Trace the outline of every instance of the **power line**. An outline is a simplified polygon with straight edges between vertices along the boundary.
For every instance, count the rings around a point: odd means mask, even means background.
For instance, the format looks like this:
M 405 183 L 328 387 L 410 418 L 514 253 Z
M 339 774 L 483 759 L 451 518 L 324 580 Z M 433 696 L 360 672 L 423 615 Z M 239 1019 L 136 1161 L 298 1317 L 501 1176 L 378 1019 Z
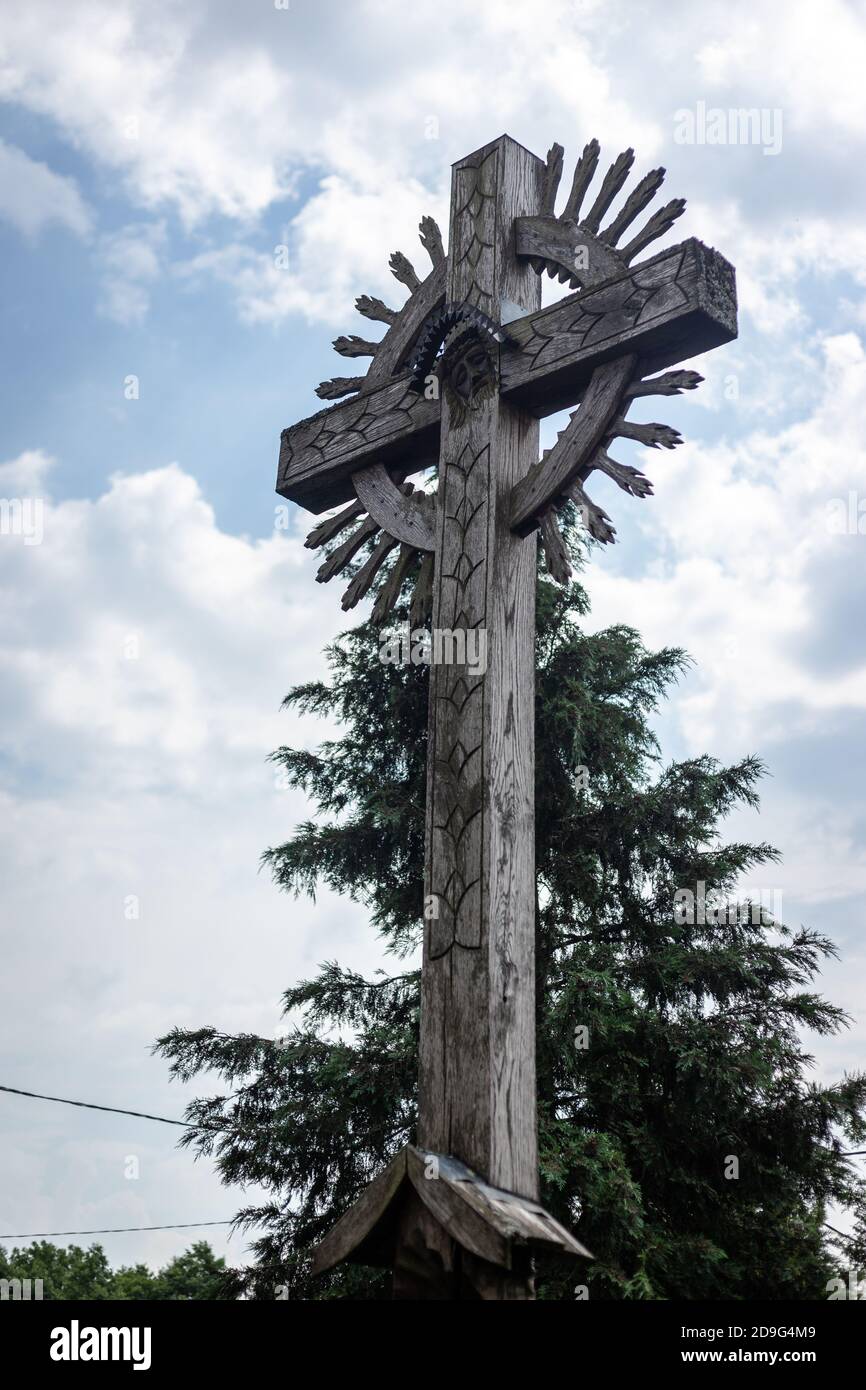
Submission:
M 152 1115 L 147 1113 L 56 1097 L 0 1085 L 0 1091 L 43 1100 L 112 1113 L 116 1113 L 173 1125 L 195 1129 L 222 1128 L 223 1126 L 217 1125 L 211 1126 L 194 1124 L 181 1120 Z
M 49 1232 L 45 1233 L 20 1233 L 0 1235 L 0 1240 L 47 1238 L 65 1236 L 154 1231 L 184 1229 L 202 1227 L 209 1227 L 229 1224 L 233 1224 L 232 1220 L 190 1223 L 183 1223 L 125 1228 L 106 1228 L 90 1230 Z
M 71 1236 L 183 1229 L 233 1224 L 231 1220 L 120 1228 L 103 1228 L 87 1230 L 28 1233 L 12 1233 L 0 1235 L 0 1240 L 48 1238 Z M 111 1113 L 116 1113 L 192 1129 L 209 1128 L 180 1120 L 114 1107 L 50 1096 L 0 1084 L 0 1091 L 7 1093 Z
M 824 1227 L 843 1239 L 847 1240 L 851 1239 L 851 1235 L 840 1231 L 829 1223 L 827 1222 L 823 1222 Z

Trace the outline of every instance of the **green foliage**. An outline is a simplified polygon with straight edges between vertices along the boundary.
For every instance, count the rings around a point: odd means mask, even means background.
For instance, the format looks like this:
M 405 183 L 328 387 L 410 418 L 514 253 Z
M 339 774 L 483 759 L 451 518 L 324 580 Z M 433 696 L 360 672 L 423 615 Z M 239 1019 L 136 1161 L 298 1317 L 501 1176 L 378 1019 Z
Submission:
M 538 1075 L 543 1200 L 597 1257 L 584 1268 L 549 1266 L 541 1269 L 540 1297 L 567 1300 L 585 1283 L 592 1298 L 816 1298 L 839 1264 L 824 1217 L 829 1204 L 866 1211 L 864 1190 L 841 1149 L 865 1135 L 866 1078 L 852 1075 L 833 1087 L 810 1083 L 803 1032 L 833 1033 L 846 1023 L 842 1013 L 808 988 L 833 944 L 811 928 L 791 929 L 745 910 L 702 923 L 677 922 L 674 893 L 703 881 L 709 891 L 730 899 L 743 875 L 772 864 L 778 856 L 770 845 L 722 842 L 719 822 L 737 806 L 756 806 L 762 764 L 752 756 L 726 768 L 707 756 L 662 766 L 651 722 L 660 701 L 688 663 L 680 650 L 646 651 L 635 631 L 620 625 L 590 636 L 579 628 L 587 600 L 578 583 L 564 592 L 541 577 L 538 594 L 536 719 Z M 180 1141 L 214 1157 L 226 1182 L 262 1183 L 274 1198 L 240 1216 L 265 1228 L 254 1244 L 258 1264 L 237 1283 L 251 1295 L 270 1299 L 281 1284 L 296 1298 L 382 1298 L 388 1285 L 381 1272 L 346 1268 L 311 1281 L 306 1254 L 385 1162 L 414 1134 L 418 1007 L 417 970 L 366 980 L 330 961 L 283 996 L 291 1030 L 282 1042 L 177 1029 L 156 1044 L 178 1078 L 216 1072 L 232 1092 L 192 1104 L 187 1118 L 203 1126 Z M 319 880 L 365 905 L 387 951 L 400 959 L 418 947 L 421 929 L 426 741 L 426 671 L 378 662 L 379 633 L 363 624 L 329 648 L 331 679 L 292 690 L 286 704 L 339 721 L 341 735 L 312 752 L 282 747 L 273 757 L 318 806 L 319 816 L 264 856 L 278 884 L 291 893 L 313 893 Z M 729 1155 L 738 1159 L 739 1177 L 725 1176 Z M 843 1258 L 856 1258 L 859 1248 L 842 1241 Z
M 43 1300 L 100 1300 L 109 1298 L 112 1279 L 112 1273 L 102 1247 L 96 1243 L 86 1250 L 77 1246 L 59 1247 L 43 1240 L 22 1248 L 14 1247 L 9 1251 L 0 1246 L 0 1278 L 43 1280 Z
M 113 1272 L 101 1246 L 97 1243 L 86 1249 L 74 1245 L 59 1247 L 47 1241 L 38 1241 L 26 1247 L 0 1248 L 0 1279 L 42 1279 L 44 1301 L 97 1300 L 217 1300 L 232 1297 L 233 1282 L 229 1282 L 224 1259 L 216 1257 L 206 1241 L 195 1242 L 189 1250 L 172 1260 L 155 1275 L 146 1265 L 122 1266 Z
M 158 1272 L 155 1281 L 157 1291 L 155 1297 L 164 1300 L 197 1300 L 212 1301 L 226 1298 L 226 1274 L 224 1257 L 216 1257 L 207 1241 L 197 1241 L 186 1251 L 175 1257 Z

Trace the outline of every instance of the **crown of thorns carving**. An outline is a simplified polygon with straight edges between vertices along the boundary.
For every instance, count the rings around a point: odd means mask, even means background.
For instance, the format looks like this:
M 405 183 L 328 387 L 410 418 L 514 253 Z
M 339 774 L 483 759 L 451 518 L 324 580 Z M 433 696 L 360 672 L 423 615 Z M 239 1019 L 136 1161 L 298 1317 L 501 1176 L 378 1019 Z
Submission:
M 427 318 L 423 327 L 410 361 L 410 388 L 419 392 L 424 390 L 440 350 L 455 328 L 463 327 L 501 345 L 509 340 L 505 330 L 479 308 L 467 303 L 446 303 Z

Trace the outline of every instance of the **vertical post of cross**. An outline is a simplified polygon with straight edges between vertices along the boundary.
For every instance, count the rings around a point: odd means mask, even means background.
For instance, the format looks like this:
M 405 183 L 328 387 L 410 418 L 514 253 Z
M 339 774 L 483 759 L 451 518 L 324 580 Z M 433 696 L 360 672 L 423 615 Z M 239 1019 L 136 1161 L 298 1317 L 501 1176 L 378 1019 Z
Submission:
M 597 141 L 584 147 L 563 216 L 554 215 L 563 148 L 552 145 L 546 164 L 505 135 L 453 166 L 449 254 L 435 225 L 425 218 L 420 230 L 434 268 L 422 283 L 404 256 L 391 256 L 393 272 L 412 292 L 399 313 L 367 295 L 357 301 L 361 312 L 390 326 L 380 343 L 345 337 L 334 344 L 345 355 L 373 354 L 373 365 L 365 378 L 337 378 L 318 387 L 322 398 L 355 397 L 282 432 L 278 491 L 314 511 L 349 503 L 315 528 L 307 543 L 320 546 L 368 513 L 322 565 L 320 580 L 346 569 L 368 539 L 380 537 L 343 595 L 344 608 L 357 604 L 398 542 L 401 554 L 375 602 L 379 621 L 392 610 L 413 555 L 423 550 L 410 612 L 426 613 L 432 586 L 433 624 L 427 783 L 424 952 L 421 986 L 420 1087 L 417 1144 L 405 1144 L 338 1220 L 314 1251 L 312 1269 L 321 1273 L 346 1259 L 392 1267 L 397 1298 L 532 1298 L 532 1251 L 591 1259 L 589 1252 L 539 1205 L 535 1087 L 534 645 L 537 526 L 553 576 L 566 583 L 570 569 L 554 513 L 568 497 L 579 506 L 590 535 L 608 543 L 615 536 L 609 518 L 582 489 L 587 475 L 598 469 L 631 495 L 648 496 L 650 480 L 606 453 L 616 437 L 673 448 L 679 433 L 663 425 L 625 420 L 634 398 L 678 394 L 702 380 L 695 371 L 661 370 L 736 337 L 735 271 L 718 253 L 692 239 L 633 266 L 632 259 L 668 229 L 685 208 L 682 198 L 667 203 L 620 249 L 617 242 L 655 194 L 663 169 L 643 178 L 606 228 L 600 225 L 630 171 L 632 150 L 615 159 L 583 221 L 577 215 L 599 159 Z M 554 446 L 539 461 L 536 417 L 580 402 Z M 538 272 L 545 267 L 579 293 L 541 311 Z M 433 462 L 438 429 L 439 473 L 436 501 L 399 482 Z M 440 346 L 439 401 L 425 389 Z M 512 341 L 500 350 L 503 322 Z
M 437 509 L 437 555 L 432 623 L 435 631 L 476 632 L 479 640 L 466 648 L 487 656 L 475 665 L 432 663 L 430 676 L 426 898 L 432 914 L 425 925 L 421 1022 L 419 1144 L 425 1149 L 455 1156 L 492 1184 L 534 1198 L 538 1188 L 535 1084 L 534 655 L 536 545 L 511 533 L 509 522 L 511 490 L 538 458 L 538 421 L 501 400 L 496 379 L 467 402 L 449 390 L 444 372 Z M 540 211 L 545 164 L 505 135 L 453 166 L 446 300 L 474 305 L 499 324 L 504 300 L 528 313 L 540 306 L 540 278 L 514 255 L 513 219 Z

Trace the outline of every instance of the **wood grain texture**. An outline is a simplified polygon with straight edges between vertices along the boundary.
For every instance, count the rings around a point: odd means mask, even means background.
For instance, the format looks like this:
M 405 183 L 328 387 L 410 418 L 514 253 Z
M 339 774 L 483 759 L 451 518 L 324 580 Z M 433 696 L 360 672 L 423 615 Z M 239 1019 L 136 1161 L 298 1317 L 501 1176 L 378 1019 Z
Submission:
M 551 272 L 560 271 L 559 277 L 564 284 L 567 280 L 575 287 L 590 285 L 607 280 L 623 273 L 623 267 L 617 255 L 599 239 L 589 236 L 573 221 L 546 216 L 522 218 L 515 221 L 515 247 L 518 255 L 529 257 Z M 576 254 L 581 250 L 581 260 Z M 568 275 L 563 267 L 571 271 Z
M 349 502 L 344 512 L 316 526 L 307 543 L 313 547 L 341 534 L 364 507 L 367 515 L 319 569 L 320 580 L 343 569 L 374 535 L 379 541 L 346 590 L 344 608 L 366 594 L 394 547 L 401 547 L 377 598 L 373 617 L 386 617 L 422 551 L 409 616 L 413 627 L 432 619 L 426 822 L 425 925 L 421 993 L 419 1147 L 402 1151 L 318 1247 L 314 1270 L 348 1259 L 393 1266 L 395 1298 L 531 1300 L 533 1249 L 592 1257 L 539 1206 L 535 1082 L 534 666 L 536 542 L 525 538 L 538 525 L 551 572 L 565 583 L 569 562 L 553 509 L 568 497 L 575 502 L 591 535 L 606 543 L 615 539 L 610 517 L 587 496 L 582 483 L 596 469 L 634 497 L 652 489 L 643 474 L 610 458 L 605 447 L 618 434 L 653 447 L 673 447 L 680 437 L 667 426 L 626 422 L 624 415 L 636 395 L 677 394 L 701 379 L 680 369 L 649 380 L 646 375 L 737 336 L 734 270 L 719 254 L 692 239 L 630 269 L 628 262 L 683 211 L 682 199 L 663 207 L 621 251 L 613 249 L 661 184 L 662 169 L 647 174 L 602 234 L 598 229 L 632 167 L 630 149 L 612 164 L 582 225 L 578 215 L 598 163 L 597 141 L 585 146 L 562 219 L 553 215 L 564 159 L 554 144 L 545 164 L 506 135 L 453 166 L 449 255 L 431 218 L 421 222 L 421 238 L 434 268 L 423 282 L 405 256 L 395 252 L 390 267 L 411 295 L 399 312 L 366 295 L 356 302 L 361 314 L 389 325 L 380 344 L 353 335 L 334 342 L 343 357 L 373 356 L 368 376 L 323 383 L 325 395 L 357 389 L 357 397 L 283 431 L 277 491 L 316 512 Z M 477 310 L 475 326 L 464 322 L 460 363 L 438 363 L 442 402 L 410 388 L 406 363 L 443 305 Z M 538 419 L 577 401 L 581 406 L 539 463 Z M 536 271 L 544 268 L 585 288 L 543 311 Z M 439 485 L 431 527 L 431 501 L 407 498 L 412 485 L 399 481 L 439 460 Z M 508 342 L 471 362 L 472 333 L 499 323 L 508 304 Z M 590 237 L 593 261 L 582 282 L 573 264 L 578 241 Z
M 651 395 L 679 395 L 684 390 L 696 389 L 705 379 L 698 373 L 690 370 L 680 369 L 663 373 L 659 376 L 637 379 L 631 383 L 626 394 L 630 397 L 637 397 Z
M 353 484 L 358 497 L 364 508 L 380 525 L 394 537 L 421 550 L 432 551 L 435 545 L 433 526 L 433 502 L 423 493 L 406 494 L 392 479 L 382 464 L 377 464 L 353 474 Z
M 640 356 L 642 374 L 655 371 L 737 337 L 735 276 L 732 266 L 718 253 L 693 238 L 654 257 L 602 285 L 582 291 L 528 317 L 510 322 L 507 330 L 517 346 L 503 354 L 501 393 L 507 400 L 541 416 L 572 405 L 598 365 L 629 352 Z
M 583 488 L 580 479 L 573 479 L 568 486 L 568 494 L 578 507 L 584 526 L 593 538 L 604 544 L 612 543 L 615 539 L 615 530 L 607 513 L 590 499 Z
M 438 905 L 439 916 L 426 924 L 422 992 L 419 1141 L 424 1147 L 456 1156 L 494 1184 L 534 1197 L 538 1187 L 535 1107 L 533 738 L 535 546 L 518 540 L 507 526 L 510 490 L 538 457 L 538 423 L 495 395 L 455 412 L 445 397 L 437 506 L 437 552 L 433 629 L 486 634 L 486 671 L 446 663 L 431 666 L 428 769 L 426 894 Z M 505 136 L 454 167 L 447 301 L 468 302 L 494 317 L 503 298 L 530 310 L 538 304 L 541 286 L 533 272 L 513 256 L 512 218 L 537 212 L 544 193 L 545 164 Z
M 548 156 L 546 187 L 541 217 L 520 219 L 515 224 L 515 240 L 517 255 L 526 257 L 537 273 L 547 270 L 548 274 L 574 287 L 589 288 L 624 272 L 637 252 L 663 233 L 686 206 L 682 199 L 668 205 L 635 236 L 623 253 L 614 249 L 624 232 L 652 200 L 664 178 L 664 169 L 654 169 L 639 182 L 604 231 L 599 230 L 602 219 L 627 180 L 634 160 L 631 148 L 619 156 L 607 172 L 589 212 L 581 219 L 579 210 L 598 161 L 599 149 L 597 140 L 585 147 L 576 169 L 572 190 L 561 218 L 554 217 L 555 187 L 558 183 L 562 164 L 562 148 L 554 144 Z
M 435 264 L 433 269 L 404 305 L 377 347 L 375 358 L 365 378 L 363 390 L 368 391 L 388 381 L 402 370 L 409 352 L 424 321 L 444 300 L 445 269 L 444 261 Z
M 462 1174 L 469 1171 L 446 1155 L 430 1155 L 410 1146 L 407 1152 L 407 1176 L 427 1209 L 463 1250 L 468 1250 L 480 1258 L 505 1268 L 510 1264 L 510 1234 L 502 1229 L 502 1223 L 491 1219 L 489 1213 L 478 1206 L 465 1200 L 463 1189 L 473 1184 L 455 1178 L 455 1169 Z
M 355 302 L 355 307 L 363 316 L 375 321 L 393 324 L 398 316 L 398 312 L 385 305 L 381 299 L 367 295 L 360 295 Z
M 438 400 L 428 400 L 409 388 L 407 375 L 319 413 L 282 432 L 277 492 L 313 512 L 320 512 L 354 499 L 352 473 L 377 462 L 415 472 L 437 462 L 440 408 Z
M 389 267 L 397 280 L 402 283 L 412 292 L 416 291 L 420 286 L 421 282 L 412 264 L 402 252 L 394 252 L 390 258 Z
M 382 624 L 391 612 L 398 599 L 404 582 L 408 575 L 417 553 L 415 547 L 404 543 L 391 567 L 387 578 L 379 592 L 371 614 L 371 623 Z
M 380 345 L 370 340 L 363 339 L 358 335 L 341 335 L 333 341 L 333 347 L 340 355 L 351 358 L 367 356 L 374 357 Z
M 364 383 L 365 378 L 360 376 L 336 377 L 320 383 L 315 389 L 317 395 L 323 399 L 336 399 L 357 392 Z
M 341 571 L 354 557 L 367 540 L 376 534 L 380 528 L 378 522 L 368 516 L 346 540 L 330 554 L 320 567 L 316 575 L 317 582 L 325 583 Z
M 629 352 L 639 355 L 642 376 L 737 337 L 734 268 L 716 252 L 693 239 L 661 253 L 615 279 L 507 324 L 516 346 L 501 351 L 501 397 L 510 405 L 540 418 L 575 403 L 598 365 Z M 313 416 L 282 432 L 277 492 L 316 512 L 352 499 L 351 472 L 378 461 L 396 470 L 415 471 L 437 461 L 440 404 L 408 389 L 408 375 L 369 390 L 369 373 L 363 391 L 351 400 Z M 482 293 L 470 284 L 469 291 L 483 309 Z M 498 307 L 487 295 L 488 312 Z M 371 371 L 379 367 L 378 352 Z
M 596 233 L 600 226 L 601 221 L 616 196 L 626 181 L 634 161 L 634 151 L 630 148 L 617 157 L 604 177 L 601 187 L 589 212 L 583 220 L 582 226 L 590 233 Z
M 434 559 L 432 552 L 424 552 L 417 576 L 410 605 L 409 619 L 411 627 L 421 627 L 428 621 L 431 613 L 433 593 Z
M 540 211 L 541 216 L 553 216 L 555 211 L 555 203 L 563 169 L 564 148 L 555 142 L 551 147 L 547 156 L 543 190 Z
M 392 1298 L 401 1301 L 451 1301 L 459 1298 L 461 1252 L 452 1237 L 430 1209 L 426 1206 L 412 1186 L 407 1184 L 407 1189 L 402 1196 L 391 1263 L 393 1269 Z
M 592 1254 L 534 1200 L 491 1185 L 458 1159 L 407 1145 L 369 1185 L 313 1252 L 312 1271 L 316 1275 L 343 1261 L 394 1267 L 394 1298 L 454 1299 L 462 1297 L 533 1298 L 530 1258 L 533 1252 L 547 1252 L 571 1258 L 593 1259 Z
M 382 1172 L 375 1177 L 349 1209 L 335 1224 L 313 1252 L 312 1273 L 318 1274 L 353 1256 L 357 1258 L 359 1249 L 383 1221 L 406 1177 L 408 1150 L 404 1148 Z M 380 1252 L 386 1263 L 390 1263 L 390 1250 L 385 1242 Z M 376 1252 L 369 1252 L 370 1263 L 377 1264 Z
M 565 219 L 577 221 L 584 198 L 596 170 L 600 155 L 600 145 L 594 137 L 585 147 L 576 165 L 571 188 L 563 213 Z
M 572 572 L 569 556 L 565 541 L 557 521 L 555 511 L 551 509 L 542 516 L 539 527 L 539 535 L 549 573 L 558 582 L 563 585 L 569 582 Z
M 606 435 L 619 409 L 623 393 L 633 375 L 636 359 L 628 354 L 596 369 L 579 408 L 552 448 L 514 487 L 511 502 L 511 526 L 518 535 L 526 535 L 538 526 L 550 507 L 562 501 L 568 493 L 569 486 L 592 456 Z
M 635 187 L 618 213 L 609 225 L 599 233 L 600 240 L 611 246 L 615 246 L 626 229 L 652 200 L 664 179 L 666 170 L 662 167 L 649 172 Z
M 645 497 L 652 494 L 653 488 L 651 481 L 640 471 L 629 465 L 624 465 L 611 458 L 604 449 L 600 448 L 595 453 L 586 469 L 582 471 L 581 476 L 597 470 L 612 478 L 620 488 L 630 495 L 636 497 Z
M 680 197 L 672 200 L 654 214 L 647 223 L 621 251 L 624 261 L 628 263 L 654 240 L 662 236 L 685 211 L 686 201 Z
M 359 516 L 364 510 L 360 503 L 356 500 L 333 515 L 316 525 L 308 535 L 304 543 L 306 548 L 313 549 L 318 548 L 345 529 L 351 520 Z
M 419 234 L 421 242 L 430 257 L 432 265 L 436 267 L 444 264 L 446 257 L 440 229 L 435 220 L 429 216 L 422 217 L 419 226 Z
M 635 422 L 619 418 L 611 423 L 611 436 L 630 439 L 651 448 L 661 447 L 671 449 L 682 443 L 682 437 L 675 428 L 656 422 Z
M 344 611 L 348 611 L 355 607 L 368 592 L 378 572 L 388 555 L 399 543 L 397 539 L 391 535 L 383 533 L 367 560 L 350 583 L 341 600 L 341 606 Z

